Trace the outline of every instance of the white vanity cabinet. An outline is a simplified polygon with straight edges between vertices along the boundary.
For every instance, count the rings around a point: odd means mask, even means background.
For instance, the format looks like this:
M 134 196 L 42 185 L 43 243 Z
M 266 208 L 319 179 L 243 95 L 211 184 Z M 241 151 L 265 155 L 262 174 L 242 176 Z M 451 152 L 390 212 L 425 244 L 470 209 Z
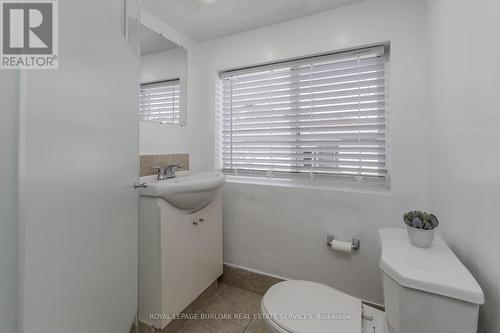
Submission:
M 193 213 L 187 213 L 172 206 L 161 198 L 145 197 L 140 197 L 139 244 L 139 320 L 147 324 L 162 329 L 171 321 L 173 315 L 181 312 L 200 294 L 222 274 L 223 247 L 222 232 L 222 195 L 218 193 L 212 202 L 205 207 Z

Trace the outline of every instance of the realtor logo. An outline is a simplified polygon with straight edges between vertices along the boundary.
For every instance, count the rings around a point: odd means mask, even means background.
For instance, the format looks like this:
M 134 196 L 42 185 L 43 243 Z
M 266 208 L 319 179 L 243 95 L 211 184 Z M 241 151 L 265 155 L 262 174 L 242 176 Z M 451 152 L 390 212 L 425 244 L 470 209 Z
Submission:
M 42 69 L 56 69 L 58 65 L 57 56 L 57 0 L 37 1 L 24 2 L 9 0 L 1 0 L 1 47 L 1 68 Z

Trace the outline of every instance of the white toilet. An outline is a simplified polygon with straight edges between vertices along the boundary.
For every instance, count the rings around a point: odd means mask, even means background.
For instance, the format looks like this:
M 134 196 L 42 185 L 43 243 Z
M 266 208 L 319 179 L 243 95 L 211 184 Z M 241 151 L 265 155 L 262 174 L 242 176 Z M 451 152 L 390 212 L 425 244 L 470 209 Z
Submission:
M 385 308 L 385 312 L 366 304 L 362 300 L 343 293 L 335 289 L 315 282 L 292 280 L 279 283 L 270 288 L 264 296 L 261 305 L 261 311 L 270 333 L 473 333 L 477 331 L 477 322 L 479 306 L 484 303 L 484 296 L 480 287 L 471 274 L 458 259 L 438 235 L 430 249 L 416 248 L 410 244 L 405 229 L 387 228 L 379 231 L 380 241 L 382 251 L 380 265 L 382 271 Z

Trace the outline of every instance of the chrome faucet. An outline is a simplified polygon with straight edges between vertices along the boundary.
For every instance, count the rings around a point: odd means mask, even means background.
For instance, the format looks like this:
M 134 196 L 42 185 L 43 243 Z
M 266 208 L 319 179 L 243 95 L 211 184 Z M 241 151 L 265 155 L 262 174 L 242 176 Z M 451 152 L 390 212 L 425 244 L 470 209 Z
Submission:
M 162 168 L 158 166 L 153 166 L 152 169 L 157 171 L 157 179 L 160 180 L 175 178 L 176 177 L 176 173 L 175 168 L 181 168 L 182 166 L 178 164 L 171 164 L 166 167 L 166 168 L 162 170 Z

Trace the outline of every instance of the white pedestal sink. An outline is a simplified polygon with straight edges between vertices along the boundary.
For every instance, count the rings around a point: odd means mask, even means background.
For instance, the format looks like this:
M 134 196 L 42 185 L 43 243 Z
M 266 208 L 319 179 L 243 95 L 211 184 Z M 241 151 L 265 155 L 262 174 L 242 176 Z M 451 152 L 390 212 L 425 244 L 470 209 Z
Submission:
M 158 197 L 163 199 L 176 208 L 191 213 L 201 209 L 210 203 L 216 195 L 218 190 L 224 183 L 225 176 L 217 172 L 194 172 L 184 171 L 178 172 L 176 178 L 161 180 L 157 180 L 156 176 L 148 176 L 139 178 L 141 183 L 146 183 L 147 187 L 139 190 L 140 196 Z

